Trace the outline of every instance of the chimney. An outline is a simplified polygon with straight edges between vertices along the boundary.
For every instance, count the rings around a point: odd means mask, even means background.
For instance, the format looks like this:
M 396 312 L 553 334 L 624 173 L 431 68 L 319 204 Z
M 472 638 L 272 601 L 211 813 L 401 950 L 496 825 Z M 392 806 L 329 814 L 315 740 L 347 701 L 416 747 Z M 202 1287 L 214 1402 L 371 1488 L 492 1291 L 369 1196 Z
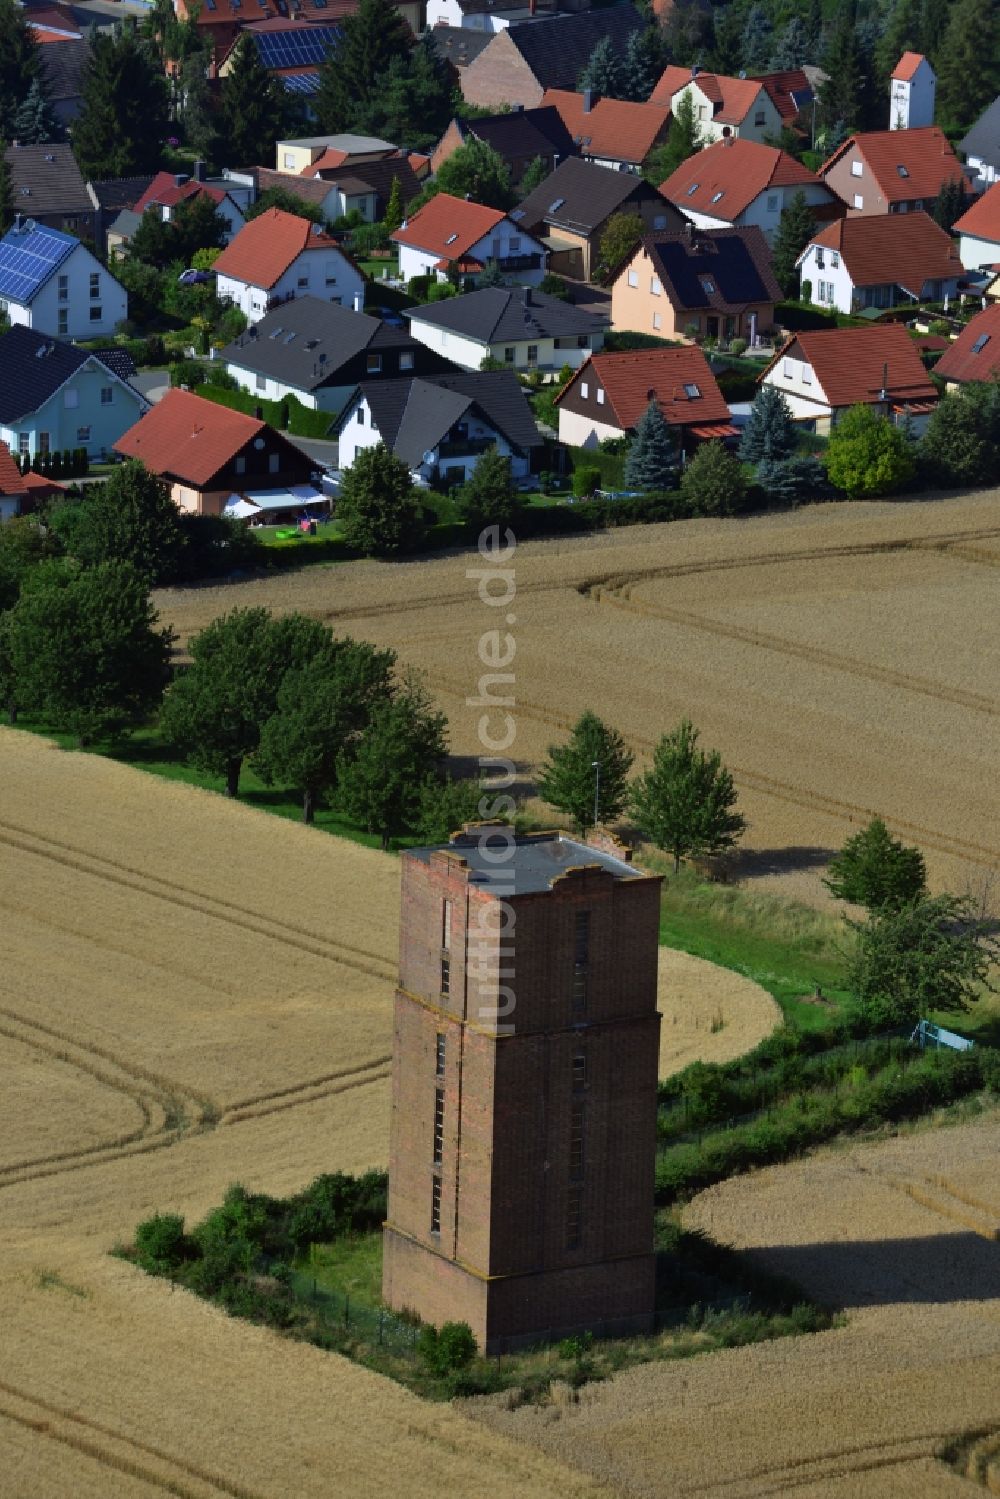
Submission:
M 511 112 L 514 113 L 523 112 L 524 108 L 523 103 L 516 103 L 511 106 Z
M 179 173 L 174 176 L 175 187 L 182 187 L 189 179 L 187 174 Z
M 194 162 L 193 171 L 193 177 L 196 182 L 203 182 L 206 180 L 205 175 L 205 165 L 203 160 L 198 160 Z
M 353 300 L 353 310 L 360 313 L 362 310 L 362 293 L 355 293 Z
M 879 398 L 881 402 L 888 402 L 888 365 L 886 361 L 883 365 L 882 384 L 880 391 Z
M 529 307 L 533 305 L 531 288 L 527 286 L 523 288 L 523 304 L 525 307 Z
M 588 115 L 591 111 L 594 103 L 594 91 L 588 88 L 583 91 L 583 113 Z
M 691 67 L 691 77 L 694 78 L 700 73 L 701 69 L 700 64 L 693 64 Z
M 536 13 L 537 9 L 537 0 L 529 0 L 529 15 L 533 17 Z

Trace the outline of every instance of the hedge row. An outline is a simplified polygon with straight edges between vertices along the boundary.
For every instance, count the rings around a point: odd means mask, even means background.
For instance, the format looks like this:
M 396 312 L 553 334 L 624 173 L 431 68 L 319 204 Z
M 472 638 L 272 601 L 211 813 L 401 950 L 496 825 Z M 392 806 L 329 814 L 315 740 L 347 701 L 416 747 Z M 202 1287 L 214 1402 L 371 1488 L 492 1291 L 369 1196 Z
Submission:
M 293 435 L 320 438 L 326 438 L 333 419 L 332 413 L 308 409 L 293 396 L 286 396 L 279 401 L 264 399 L 242 389 L 225 389 L 206 382 L 198 386 L 198 392 L 201 396 L 254 417 L 259 410 L 263 420 L 276 429 L 287 430 Z

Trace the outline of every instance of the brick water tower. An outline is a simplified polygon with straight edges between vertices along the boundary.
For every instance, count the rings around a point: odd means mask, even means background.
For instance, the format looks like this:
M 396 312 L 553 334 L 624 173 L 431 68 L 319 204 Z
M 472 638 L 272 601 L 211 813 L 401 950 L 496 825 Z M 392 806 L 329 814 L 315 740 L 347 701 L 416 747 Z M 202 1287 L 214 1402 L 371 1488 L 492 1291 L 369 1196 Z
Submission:
M 395 1003 L 388 1213 L 384 1239 L 383 1296 L 390 1307 L 415 1311 L 427 1322 L 466 1321 L 487 1352 L 587 1329 L 622 1335 L 651 1329 L 654 1309 L 653 1199 L 659 1029 L 656 1005 L 660 878 L 635 870 L 622 850 L 593 846 L 553 833 L 516 836 L 504 827 L 471 824 L 442 848 L 415 850 L 403 856 L 399 980 Z

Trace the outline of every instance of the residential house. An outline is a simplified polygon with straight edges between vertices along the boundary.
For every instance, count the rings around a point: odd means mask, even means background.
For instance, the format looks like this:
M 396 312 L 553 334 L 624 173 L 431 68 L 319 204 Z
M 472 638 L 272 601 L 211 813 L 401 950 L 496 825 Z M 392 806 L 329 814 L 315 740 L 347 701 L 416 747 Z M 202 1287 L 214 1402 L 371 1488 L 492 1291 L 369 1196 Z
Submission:
M 132 206 L 132 211 L 140 218 L 149 208 L 153 208 L 164 222 L 170 222 L 177 207 L 199 196 L 207 197 L 226 224 L 226 244 L 244 227 L 246 221 L 243 211 L 228 189 L 228 184 L 210 183 L 200 178 L 160 171 Z
M 936 75 L 926 56 L 913 51 L 905 51 L 893 70 L 890 79 L 890 100 L 889 129 L 897 131 L 929 127 L 934 123 L 935 107 Z
M 489 35 L 506 28 L 533 20 L 537 17 L 553 14 L 562 7 L 554 0 L 512 0 L 495 4 L 493 0 L 426 0 L 426 24 L 428 29 L 440 27 L 461 28 Z
M 689 225 L 684 233 L 646 236 L 622 267 L 612 286 L 612 328 L 617 331 L 632 331 L 686 341 L 707 336 L 727 342 L 739 336 L 753 346 L 774 324 L 774 304 L 782 298 L 781 289 L 774 276 L 766 242 L 759 227 L 699 232 Z
M 324 212 L 333 219 L 357 211 L 366 222 L 374 222 L 383 218 L 395 182 L 399 182 L 401 198 L 404 206 L 421 192 L 421 182 L 414 167 L 428 159 L 416 154 L 397 151 L 384 158 L 356 164 L 328 165 L 322 157 L 301 174 L 303 178 L 328 184 L 334 194 L 325 201 Z
M 34 457 L 45 452 L 84 448 L 92 459 L 104 458 L 122 433 L 148 409 L 150 403 L 128 380 L 136 368 L 124 350 L 89 351 L 21 325 L 14 325 L 0 339 L 0 438 L 14 453 Z
M 848 215 L 898 213 L 931 208 L 942 187 L 951 180 L 959 180 L 968 191 L 968 180 L 960 162 L 943 132 L 936 125 L 910 129 L 863 132 L 850 136 L 833 152 L 819 169 L 818 175 L 846 206 Z
M 0 308 L 12 324 L 22 324 L 42 334 L 71 338 L 90 339 L 112 334 L 127 315 L 127 296 L 121 285 L 76 237 L 18 216 L 0 242 Z
M 954 224 L 953 230 L 959 237 L 959 255 L 965 270 L 972 271 L 995 267 L 1000 261 L 1000 183 L 994 183 L 982 196 L 978 198 Z
M 679 231 L 684 225 L 683 215 L 642 178 L 569 157 L 514 209 L 509 217 L 544 241 L 549 253 L 549 269 L 580 280 L 589 280 L 600 261 L 600 244 L 612 215 L 629 212 L 640 215 L 647 231 Z
M 782 117 L 764 83 L 758 79 L 729 77 L 704 71 L 698 67 L 686 68 L 670 64 L 664 71 L 650 96 L 650 103 L 660 105 L 676 115 L 683 96 L 690 96 L 700 135 L 708 143 L 729 137 L 760 142 L 780 135 Z
M 522 105 L 525 109 L 541 105 L 546 89 L 572 90 L 598 42 L 607 37 L 618 55 L 624 52 L 630 34 L 645 27 L 645 21 L 632 4 L 626 3 L 573 14 L 562 14 L 497 31 L 482 50 L 458 72 L 464 99 L 473 104 L 489 107 Z
M 32 511 L 43 501 L 63 491 L 62 485 L 31 470 L 22 475 L 18 464 L 11 455 L 8 445 L 0 440 L 0 523 Z
M 139 221 L 138 216 L 134 216 L 134 223 L 121 234 L 117 235 L 113 245 L 109 245 L 109 232 L 121 214 L 132 213 L 134 206 L 146 191 L 154 179 L 151 173 L 143 176 L 87 182 L 87 189 L 95 208 L 95 232 L 94 243 L 101 249 L 116 248 L 127 241 Z
M 603 347 L 606 320 L 570 303 L 528 287 L 484 288 L 453 298 L 404 310 L 412 335 L 424 345 L 469 370 L 480 370 L 486 357 L 516 369 L 556 369 L 578 366 L 593 351 Z
M 810 73 L 815 74 L 819 70 L 796 68 L 755 75 L 756 80 L 762 84 L 779 117 L 782 127 L 800 131 L 811 139 L 816 91 Z
M 958 149 L 964 157 L 966 165 L 974 174 L 973 186 L 977 191 L 1000 180 L 1000 94 L 996 99 L 989 105 L 958 144 Z
M 934 367 L 935 374 L 945 379 L 948 390 L 953 390 L 966 383 L 1000 380 L 1000 303 L 993 303 L 970 319 L 957 338 L 945 351 Z
M 904 216 L 860 216 L 835 220 L 815 235 L 796 262 L 805 299 L 847 313 L 926 301 L 939 301 L 956 295 L 965 272 L 953 239 L 926 212 L 920 211 Z
M 650 103 L 638 103 L 602 97 L 589 90 L 577 91 L 548 89 L 543 96 L 543 104 L 555 106 L 574 144 L 574 150 L 586 160 L 608 168 L 637 174 L 653 148 L 666 138 L 671 113 L 668 108 Z
M 272 19 L 288 22 L 288 8 L 284 0 L 174 0 L 174 8 L 179 20 L 193 22 L 202 37 L 208 38 L 211 48 L 210 77 L 216 78 L 238 35 L 249 26 Z M 304 0 L 296 8 L 300 15 L 322 26 L 332 26 L 357 10 L 357 0 Z M 397 7 L 415 29 L 419 30 L 418 0 L 401 0 Z
M 453 371 L 455 366 L 404 329 L 387 325 L 375 317 L 311 297 L 302 297 L 281 306 L 250 326 L 219 354 L 242 389 L 270 401 L 292 396 L 311 409 L 338 413 L 351 392 L 364 380 L 389 379 L 409 375 L 431 375 Z
M 71 125 L 81 113 L 83 82 L 90 55 L 90 43 L 79 30 L 31 26 L 39 45 L 46 91 L 55 116 L 63 128 Z
M 288 439 L 261 420 L 175 387 L 113 444 L 116 452 L 124 458 L 137 458 L 169 485 L 171 497 L 182 512 L 204 515 L 221 515 L 233 501 L 243 500 L 263 511 L 295 510 L 322 497 L 309 484 L 316 463 Z
M 710 228 L 758 226 L 769 243 L 774 239 L 782 211 L 800 191 L 818 221 L 833 218 L 844 212 L 833 192 L 797 159 L 777 148 L 729 135 L 698 152 L 680 165 L 660 187 L 660 193 L 698 227 Z
M 50 143 L 37 145 L 11 144 L 5 153 L 10 172 L 13 209 L 50 228 L 63 230 L 95 243 L 95 207 L 68 143 Z
M 397 152 L 398 146 L 380 138 L 349 133 L 278 140 L 276 144 L 275 167 L 279 172 L 301 174 L 321 160 L 329 166 L 341 167 L 358 165 L 383 159 Z
M 512 473 L 519 478 L 528 475 L 532 452 L 541 445 L 541 438 L 522 387 L 513 372 L 500 371 L 399 379 L 382 383 L 363 381 L 349 399 L 334 428 L 338 438 L 341 468 L 350 468 L 359 452 L 382 441 L 406 464 L 418 481 L 449 484 L 466 480 L 474 471 L 483 452 L 492 446 L 511 460 Z
M 463 72 L 492 41 L 494 33 L 462 27 L 453 27 L 437 24 L 428 31 L 440 59 L 455 69 L 460 82 Z
M 525 231 L 504 212 L 439 192 L 390 236 L 398 244 L 400 275 L 406 281 L 417 275 L 431 274 L 443 282 L 451 272 L 474 283 L 489 261 L 495 261 L 502 272 L 525 284 L 537 285 L 545 275 L 547 253 L 543 244 Z
M 520 182 L 529 166 L 537 159 L 541 159 L 548 170 L 552 170 L 566 157 L 574 154 L 576 147 L 557 110 L 551 105 L 530 109 L 516 108 L 510 112 L 469 120 L 456 117 L 450 123 L 431 155 L 431 170 L 435 173 L 456 150 L 474 140 L 484 141 L 503 158 L 514 184 Z
M 270 189 L 276 188 L 314 209 L 318 209 L 325 219 L 332 221 L 338 217 L 341 197 L 336 184 L 259 166 L 243 169 L 223 168 L 223 179 L 234 189 L 248 192 L 252 203 Z
M 589 358 L 557 396 L 560 441 L 575 447 L 596 448 L 602 440 L 631 436 L 650 402 L 654 399 L 683 452 L 691 452 L 701 441 L 736 437 L 738 430 L 731 422 L 731 413 L 703 352 L 695 346 L 600 353 Z
M 313 9 L 311 15 L 298 12 L 249 21 L 240 31 L 217 67 L 217 76 L 224 79 L 233 69 L 237 48 L 243 39 L 256 50 L 262 67 L 290 93 L 308 95 L 318 92 L 320 68 L 330 53 L 336 49 L 341 35 L 341 30 Z
M 316 225 L 296 215 L 272 207 L 248 222 L 223 250 L 214 265 L 218 297 L 235 303 L 253 323 L 274 307 L 297 296 L 313 296 L 360 310 L 364 303 L 365 276 L 342 248 Z
M 869 405 L 899 424 L 908 416 L 916 433 L 923 431 L 939 395 L 921 359 L 919 350 L 901 323 L 885 323 L 871 326 L 800 332 L 789 337 L 761 376 L 761 381 L 782 391 L 796 420 L 810 430 L 826 434 L 842 413 L 857 405 Z

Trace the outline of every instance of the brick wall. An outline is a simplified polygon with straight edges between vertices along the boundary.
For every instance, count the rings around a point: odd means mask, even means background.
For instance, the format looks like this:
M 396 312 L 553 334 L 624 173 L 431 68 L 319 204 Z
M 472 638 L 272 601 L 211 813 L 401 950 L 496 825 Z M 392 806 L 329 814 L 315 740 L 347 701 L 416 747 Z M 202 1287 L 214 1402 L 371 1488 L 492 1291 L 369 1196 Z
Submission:
M 468 102 L 485 107 L 520 104 L 526 109 L 540 105 L 544 91 L 506 31 L 497 32 L 490 44 L 459 74 L 463 96 Z

